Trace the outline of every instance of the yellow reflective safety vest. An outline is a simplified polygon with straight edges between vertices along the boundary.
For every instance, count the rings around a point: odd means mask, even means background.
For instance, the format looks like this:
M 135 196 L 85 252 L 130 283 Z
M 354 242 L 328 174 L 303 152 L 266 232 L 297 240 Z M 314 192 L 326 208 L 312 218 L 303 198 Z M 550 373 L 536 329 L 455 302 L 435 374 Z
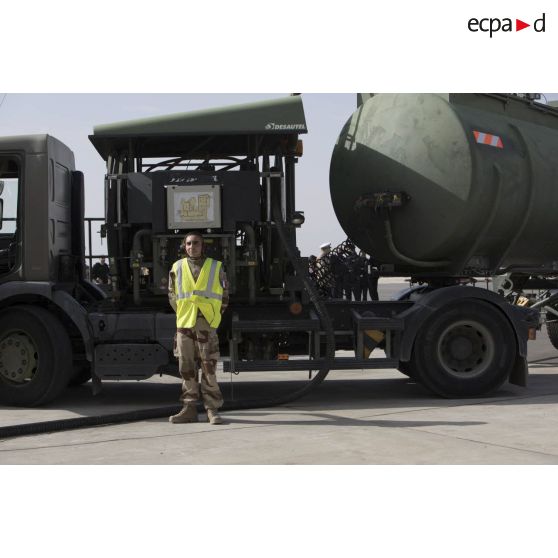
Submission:
M 199 310 L 212 328 L 217 328 L 221 321 L 221 310 L 223 289 L 219 279 L 222 262 L 209 258 L 205 260 L 197 280 L 195 282 L 186 257 L 174 263 L 172 268 L 176 278 L 175 284 L 177 328 L 191 328 L 195 325 Z

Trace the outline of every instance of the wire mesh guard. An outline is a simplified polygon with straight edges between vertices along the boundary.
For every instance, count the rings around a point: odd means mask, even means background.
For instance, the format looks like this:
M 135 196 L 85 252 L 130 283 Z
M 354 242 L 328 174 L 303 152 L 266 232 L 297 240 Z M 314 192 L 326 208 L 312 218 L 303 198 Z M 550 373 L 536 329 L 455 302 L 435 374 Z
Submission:
M 347 291 L 355 291 L 354 286 L 363 281 L 368 282 L 369 276 L 378 276 L 378 268 L 376 262 L 361 251 L 357 254 L 354 243 L 349 238 L 319 257 L 309 256 L 309 274 L 322 298 L 340 298 L 347 297 Z

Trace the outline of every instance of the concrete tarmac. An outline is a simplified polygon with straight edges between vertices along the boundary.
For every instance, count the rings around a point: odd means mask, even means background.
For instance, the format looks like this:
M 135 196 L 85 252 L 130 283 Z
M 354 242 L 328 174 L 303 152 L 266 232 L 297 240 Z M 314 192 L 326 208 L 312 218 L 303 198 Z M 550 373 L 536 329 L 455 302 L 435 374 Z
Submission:
M 281 407 L 224 413 L 225 425 L 211 426 L 206 422 L 173 426 L 165 418 L 0 440 L 0 464 L 557 464 L 558 458 L 558 351 L 551 346 L 543 329 L 530 344 L 530 379 L 526 388 L 505 384 L 493 397 L 445 400 L 433 395 L 395 370 L 333 371 L 321 386 L 305 398 Z M 165 377 L 139 382 L 107 382 L 101 395 L 92 397 L 89 385 L 68 389 L 64 396 L 49 406 L 38 409 L 0 408 L 0 426 L 80 416 L 86 416 L 176 404 L 180 386 L 179 379 Z M 220 372 L 219 377 L 225 398 L 250 399 L 294 391 L 309 377 L 306 373 L 246 373 L 236 377 Z
M 554 464 L 558 462 L 558 362 L 551 355 L 542 365 L 531 365 L 529 387 L 522 388 L 506 384 L 492 397 L 455 400 L 439 399 L 395 370 L 334 372 L 308 397 L 281 407 L 224 413 L 226 424 L 213 427 L 207 423 L 172 425 L 166 418 L 0 440 L 0 463 L 5 464 Z M 92 399 L 88 386 L 74 388 L 55 404 L 43 409 L 1 409 L 1 425 L 119 411 L 174 403 L 179 390 L 179 381 L 167 378 L 162 381 L 109 382 L 101 396 Z M 256 380 L 235 380 L 235 398 L 265 397 L 279 389 L 289 391 L 299 387 L 299 381 Z M 223 382 L 224 395 L 230 398 L 230 384 Z

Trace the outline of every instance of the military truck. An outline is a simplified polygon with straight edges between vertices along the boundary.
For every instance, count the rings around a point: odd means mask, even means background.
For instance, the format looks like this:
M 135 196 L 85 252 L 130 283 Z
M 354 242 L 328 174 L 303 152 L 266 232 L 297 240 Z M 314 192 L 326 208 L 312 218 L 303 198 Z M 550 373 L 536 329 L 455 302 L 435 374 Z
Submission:
M 392 301 L 362 302 L 320 299 L 307 275 L 308 265 L 297 248 L 296 235 L 305 218 L 296 205 L 295 165 L 303 153 L 301 135 L 307 133 L 302 97 L 293 96 L 257 103 L 97 126 L 89 138 L 106 164 L 104 234 L 107 239 L 111 288 L 103 290 L 86 279 L 84 239 L 84 179 L 69 148 L 50 135 L 0 137 L 1 224 L 0 235 L 0 401 L 5 405 L 36 406 L 54 400 L 66 386 L 91 379 L 94 393 L 106 379 L 144 379 L 160 373 L 177 374 L 173 350 L 175 318 L 167 299 L 168 271 L 180 254 L 184 232 L 196 229 L 204 234 L 208 254 L 225 262 L 232 299 L 219 329 L 225 372 L 397 368 L 443 397 L 462 397 L 490 393 L 507 381 L 526 385 L 527 338 L 538 328 L 538 311 L 512 305 L 496 293 L 467 284 L 471 275 L 493 274 L 496 267 L 530 265 L 545 260 L 552 250 L 530 251 L 530 244 L 541 230 L 536 217 L 517 226 L 513 212 L 516 203 L 541 206 L 532 181 L 544 157 L 544 144 L 531 142 L 529 134 L 548 130 L 537 103 L 511 96 L 380 95 L 367 99 L 349 120 L 334 149 L 331 167 L 332 199 L 342 226 L 358 247 L 381 258 L 383 275 L 411 274 L 423 284 Z M 477 131 L 499 136 L 506 150 L 475 141 Z M 334 356 L 340 349 L 352 351 L 353 357 Z

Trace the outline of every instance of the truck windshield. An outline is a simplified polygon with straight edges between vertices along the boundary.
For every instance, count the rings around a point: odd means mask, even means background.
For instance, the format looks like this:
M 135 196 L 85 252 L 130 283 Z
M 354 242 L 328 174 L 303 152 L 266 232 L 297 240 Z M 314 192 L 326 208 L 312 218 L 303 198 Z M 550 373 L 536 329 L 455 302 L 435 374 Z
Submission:
M 0 198 L 2 201 L 2 219 L 0 231 L 0 275 L 8 272 L 15 266 L 18 226 L 18 203 L 19 197 L 20 175 L 18 162 L 14 158 L 0 155 Z

